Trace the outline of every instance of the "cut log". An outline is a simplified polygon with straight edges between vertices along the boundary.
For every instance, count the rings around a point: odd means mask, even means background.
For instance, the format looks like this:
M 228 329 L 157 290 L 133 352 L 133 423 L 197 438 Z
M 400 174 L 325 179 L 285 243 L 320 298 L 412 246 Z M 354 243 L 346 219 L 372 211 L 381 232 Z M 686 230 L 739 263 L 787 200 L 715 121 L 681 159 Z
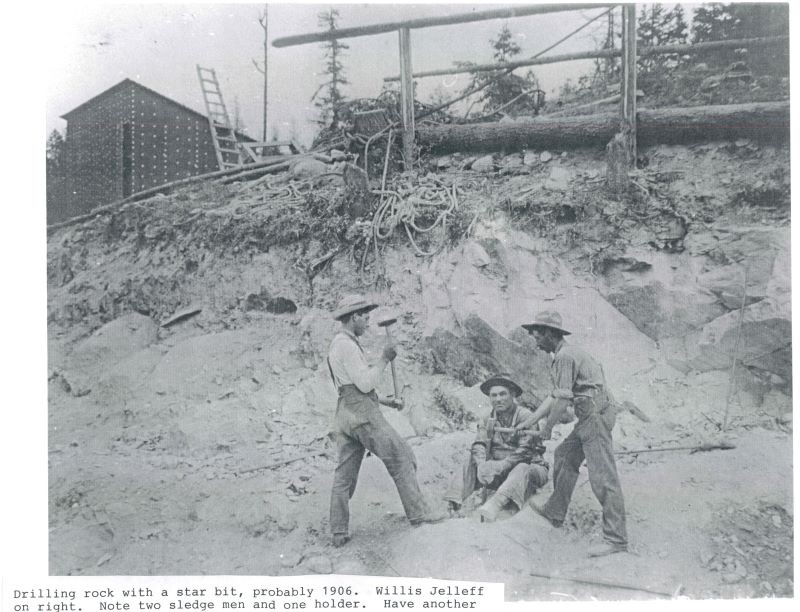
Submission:
M 453 152 L 510 150 L 555 148 L 559 149 L 594 148 L 604 147 L 619 130 L 619 114 L 614 112 L 550 119 L 543 117 L 531 122 L 490 123 L 421 127 L 417 129 L 418 144 L 432 153 L 441 154 Z M 662 144 L 677 144 L 704 141 L 746 138 L 776 142 L 787 140 L 789 135 L 789 101 L 744 104 L 656 109 L 638 109 L 637 137 L 639 145 Z

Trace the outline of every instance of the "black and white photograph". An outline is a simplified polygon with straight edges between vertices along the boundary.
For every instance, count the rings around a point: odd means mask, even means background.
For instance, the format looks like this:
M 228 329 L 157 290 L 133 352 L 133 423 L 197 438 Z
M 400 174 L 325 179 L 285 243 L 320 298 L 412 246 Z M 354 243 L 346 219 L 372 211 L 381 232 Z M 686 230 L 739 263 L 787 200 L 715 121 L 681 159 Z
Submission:
M 506 602 L 792 599 L 794 595 L 789 3 L 257 4 L 75 4 L 61 10 L 46 69 L 46 441 L 47 569 L 48 576 L 301 576 L 418 578 L 502 584 Z

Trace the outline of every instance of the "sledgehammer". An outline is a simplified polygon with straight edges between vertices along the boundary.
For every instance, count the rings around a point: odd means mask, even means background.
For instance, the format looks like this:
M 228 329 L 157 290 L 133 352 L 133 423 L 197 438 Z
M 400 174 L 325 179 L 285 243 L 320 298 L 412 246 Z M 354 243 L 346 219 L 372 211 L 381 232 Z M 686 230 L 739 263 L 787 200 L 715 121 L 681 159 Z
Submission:
M 390 363 L 393 383 L 394 395 L 395 400 L 400 406 L 402 409 L 402 400 L 400 397 L 395 365 L 394 359 Z M 393 339 L 389 327 L 397 321 L 397 317 L 393 318 L 386 318 L 377 322 L 378 327 L 384 327 L 389 342 L 393 344 Z

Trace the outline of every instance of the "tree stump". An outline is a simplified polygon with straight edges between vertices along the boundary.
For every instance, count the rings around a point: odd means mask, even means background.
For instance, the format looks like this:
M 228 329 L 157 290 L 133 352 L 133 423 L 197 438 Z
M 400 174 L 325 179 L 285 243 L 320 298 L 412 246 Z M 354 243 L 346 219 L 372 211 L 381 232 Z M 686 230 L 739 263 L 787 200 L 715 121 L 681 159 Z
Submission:
M 630 183 L 628 172 L 631 164 L 631 157 L 630 148 L 627 136 L 623 131 L 615 135 L 606 147 L 606 159 L 607 163 L 606 176 L 606 182 L 607 186 L 612 193 L 617 196 L 621 196 L 627 193 Z

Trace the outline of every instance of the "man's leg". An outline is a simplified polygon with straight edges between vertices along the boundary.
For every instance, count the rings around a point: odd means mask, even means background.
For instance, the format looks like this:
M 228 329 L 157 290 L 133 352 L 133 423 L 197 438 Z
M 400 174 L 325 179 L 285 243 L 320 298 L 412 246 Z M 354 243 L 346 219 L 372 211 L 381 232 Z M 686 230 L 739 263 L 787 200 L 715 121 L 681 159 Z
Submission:
M 474 492 L 477 487 L 477 467 L 471 456 L 463 465 L 461 472 L 453 475 L 444 498 L 448 502 L 460 507 L 467 498 Z
M 530 497 L 541 487 L 548 481 L 548 470 L 544 465 L 536 464 L 527 464 L 521 463 L 514 467 L 502 484 L 498 488 L 496 495 L 500 495 L 504 497 L 515 505 L 517 509 L 521 509 Z
M 580 426 L 579 422 L 573 430 L 556 449 L 554 453 L 553 493 L 541 509 L 541 514 L 552 523 L 559 525 L 563 523 L 577 480 L 580 466 L 585 458 L 581 440 L 577 432 Z
M 623 496 L 613 453 L 613 446 L 611 433 L 599 415 L 590 415 L 590 422 L 584 433 L 585 437 L 583 446 L 586 457 L 590 484 L 594 493 L 602 507 L 604 540 L 612 544 L 621 547 L 627 546 L 627 539 L 625 513 Z
M 347 536 L 349 527 L 349 501 L 354 493 L 362 460 L 365 452 L 364 447 L 359 441 L 339 432 L 337 439 L 339 444 L 338 463 L 334 473 L 330 507 L 330 529 L 334 536 Z
M 361 443 L 376 456 L 382 460 L 395 483 L 407 517 L 412 523 L 421 521 L 427 515 L 427 508 L 416 478 L 416 460 L 408 443 L 403 439 L 397 433 L 382 416 L 375 418 L 369 423 L 358 427 L 353 432 Z

